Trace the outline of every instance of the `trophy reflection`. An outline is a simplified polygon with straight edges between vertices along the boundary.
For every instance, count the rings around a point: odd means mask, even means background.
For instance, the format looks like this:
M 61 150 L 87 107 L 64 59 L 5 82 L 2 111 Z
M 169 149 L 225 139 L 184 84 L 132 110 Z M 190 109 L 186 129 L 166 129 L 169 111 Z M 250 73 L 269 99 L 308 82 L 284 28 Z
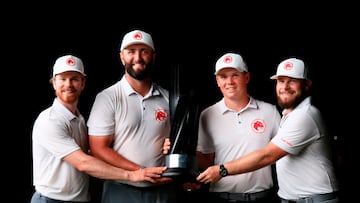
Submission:
M 180 94 L 179 81 L 179 70 L 177 66 L 174 73 L 173 88 L 170 92 L 170 104 L 171 126 L 170 138 L 171 144 L 169 152 L 165 157 L 165 166 L 167 166 L 167 170 L 163 174 L 163 176 L 176 176 L 196 177 L 198 173 L 198 165 L 196 157 L 197 136 L 198 126 L 199 106 L 193 90 L 187 92 L 189 94 Z

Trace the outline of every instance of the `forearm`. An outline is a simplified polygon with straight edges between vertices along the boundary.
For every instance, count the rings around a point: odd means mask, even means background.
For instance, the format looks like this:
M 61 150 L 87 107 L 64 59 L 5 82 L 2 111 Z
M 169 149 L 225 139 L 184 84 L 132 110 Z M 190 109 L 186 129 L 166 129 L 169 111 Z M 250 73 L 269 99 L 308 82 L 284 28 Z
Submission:
M 228 162 L 222 163 L 224 165 L 228 175 L 232 175 L 241 174 L 253 171 L 274 163 L 279 159 L 287 154 L 287 152 L 281 149 L 275 145 L 270 142 L 265 148 L 254 151 L 237 159 Z M 196 178 L 198 181 L 204 183 L 217 182 L 221 177 L 219 173 L 220 168 L 219 165 L 215 165 L 209 167 Z
M 81 171 L 86 173 L 92 176 L 102 179 L 123 180 L 129 180 L 129 171 L 124 170 L 124 169 L 113 166 L 103 161 L 91 156 L 88 157 L 88 158 L 84 160 L 79 164 L 77 168 Z
M 264 149 L 260 149 L 250 153 L 237 159 L 224 163 L 224 165 L 227 169 L 230 175 L 236 174 L 240 174 L 249 172 L 254 171 L 265 166 L 272 164 L 274 161 L 271 156 L 268 155 Z

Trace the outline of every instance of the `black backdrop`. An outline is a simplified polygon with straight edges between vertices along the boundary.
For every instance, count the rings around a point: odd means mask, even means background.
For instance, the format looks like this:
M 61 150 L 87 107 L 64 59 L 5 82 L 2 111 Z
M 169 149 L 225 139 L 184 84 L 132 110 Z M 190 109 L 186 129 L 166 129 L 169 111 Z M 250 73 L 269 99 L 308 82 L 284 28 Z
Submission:
M 352 52 L 357 49 L 355 29 L 358 24 L 351 5 L 329 5 L 315 6 L 310 4 L 278 5 L 265 4 L 236 6 L 231 3 L 216 4 L 211 10 L 208 6 L 180 5 L 143 6 L 143 4 L 128 6 L 91 3 L 77 5 L 65 2 L 53 2 L 52 5 L 37 4 L 27 5 L 13 5 L 10 9 L 15 11 L 3 18 L 4 44 L 5 58 L 4 73 L 8 76 L 4 86 L 3 104 L 14 108 L 5 110 L 9 124 L 3 126 L 9 129 L 5 136 L 9 137 L 15 157 L 6 149 L 6 170 L 14 179 L 9 184 L 8 190 L 20 191 L 21 195 L 13 196 L 13 202 L 29 202 L 33 190 L 31 164 L 31 130 L 33 122 L 39 112 L 51 104 L 54 94 L 48 82 L 54 61 L 57 57 L 66 53 L 72 53 L 83 59 L 88 77 L 86 89 L 81 97 L 79 107 L 84 116 L 87 117 L 96 93 L 118 80 L 123 72 L 118 60 L 118 47 L 123 34 L 130 30 L 137 28 L 145 30 L 152 34 L 158 56 L 156 81 L 166 87 L 170 86 L 171 68 L 180 65 L 182 78 L 180 82 L 184 92 L 193 88 L 200 96 L 201 108 L 206 107 L 219 99 L 221 95 L 215 84 L 213 73 L 216 59 L 225 52 L 236 51 L 243 55 L 251 73 L 250 94 L 254 97 L 275 103 L 273 82 L 268 79 L 275 71 L 277 64 L 286 57 L 295 56 L 303 58 L 311 68 L 314 81 L 313 98 L 316 105 L 323 111 L 332 136 L 337 137 L 336 148 L 340 155 L 338 173 L 345 196 L 349 198 L 351 187 L 344 183 L 353 179 L 346 178 L 354 166 L 350 158 L 350 145 L 353 135 L 353 125 L 349 126 L 349 114 L 353 99 L 348 100 L 356 86 L 352 85 L 352 77 L 358 65 L 352 67 Z M 95 200 L 101 191 L 96 191 Z

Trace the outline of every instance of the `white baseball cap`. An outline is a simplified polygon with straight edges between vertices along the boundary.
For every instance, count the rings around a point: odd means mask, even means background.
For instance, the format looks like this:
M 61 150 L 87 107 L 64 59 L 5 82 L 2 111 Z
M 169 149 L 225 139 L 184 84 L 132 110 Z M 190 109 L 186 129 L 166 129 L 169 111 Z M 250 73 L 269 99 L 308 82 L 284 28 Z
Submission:
M 132 31 L 127 33 L 123 38 L 120 49 L 120 52 L 125 48 L 130 45 L 135 44 L 144 44 L 150 47 L 155 51 L 155 50 L 153 42 L 151 35 L 143 31 L 139 30 L 134 30 Z
M 307 67 L 303 61 L 299 59 L 295 58 L 290 58 L 283 61 L 278 65 L 276 75 L 271 76 L 270 79 L 276 79 L 280 76 L 285 76 L 298 79 L 309 79 L 309 76 Z
M 218 74 L 219 71 L 224 68 L 232 68 L 236 69 L 241 72 L 248 72 L 248 70 L 247 66 L 244 61 L 241 55 L 233 53 L 226 53 L 217 60 L 215 67 L 215 75 Z
M 84 72 L 84 67 L 83 63 L 81 59 L 75 56 L 71 55 L 66 55 L 61 57 L 60 57 L 56 60 L 54 65 L 53 68 L 53 76 L 55 76 L 57 74 L 62 73 L 68 71 L 75 71 L 80 73 L 85 76 L 87 75 Z

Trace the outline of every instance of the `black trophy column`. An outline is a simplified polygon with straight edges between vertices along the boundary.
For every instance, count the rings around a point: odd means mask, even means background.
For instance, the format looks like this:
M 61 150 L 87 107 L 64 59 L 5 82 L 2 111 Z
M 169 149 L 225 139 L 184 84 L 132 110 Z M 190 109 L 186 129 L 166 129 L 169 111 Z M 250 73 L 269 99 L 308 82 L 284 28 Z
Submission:
M 162 176 L 196 176 L 198 173 L 198 168 L 196 156 L 197 135 L 198 127 L 199 107 L 195 92 L 192 90 L 181 89 L 180 76 L 180 68 L 178 66 L 173 69 L 172 80 L 172 87 L 170 90 L 170 105 L 171 127 L 170 139 L 171 141 L 171 146 L 169 154 L 165 158 L 165 164 L 168 168 Z

